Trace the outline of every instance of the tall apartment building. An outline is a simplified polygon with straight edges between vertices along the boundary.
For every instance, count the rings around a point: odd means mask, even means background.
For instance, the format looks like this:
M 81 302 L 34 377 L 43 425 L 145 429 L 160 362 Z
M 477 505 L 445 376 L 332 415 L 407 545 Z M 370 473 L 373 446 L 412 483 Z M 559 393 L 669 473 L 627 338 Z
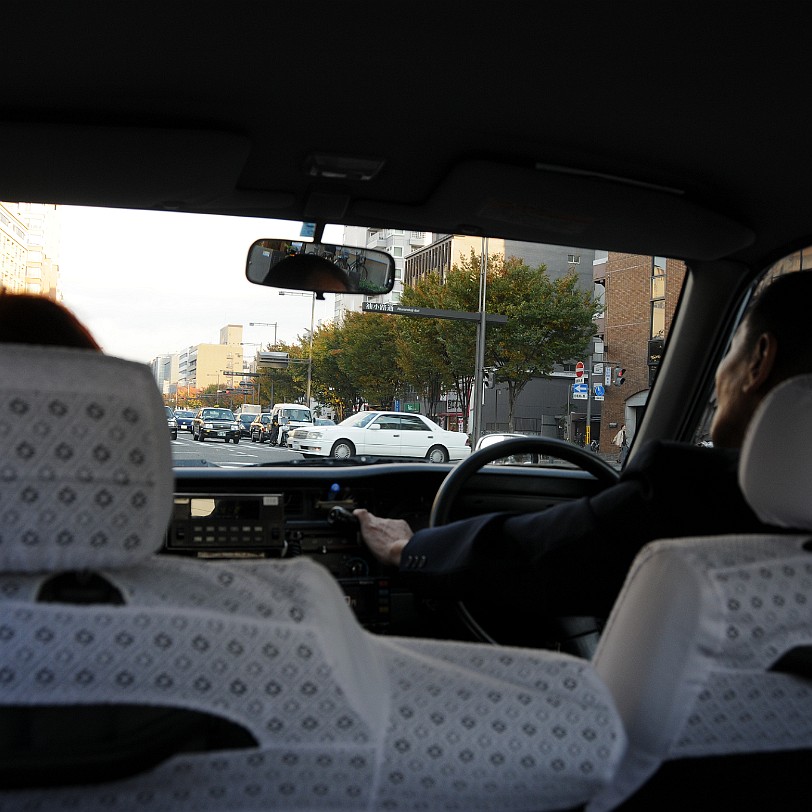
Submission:
M 573 270 L 578 274 L 580 287 L 584 290 L 593 291 L 592 265 L 595 252 L 572 247 L 541 244 L 519 241 L 477 237 L 438 234 L 426 247 L 412 251 L 405 260 L 405 286 L 412 286 L 422 277 L 433 272 L 439 273 L 441 278 L 463 257 L 468 257 L 471 251 L 479 255 L 486 251 L 489 256 L 500 254 L 507 257 L 518 257 L 531 267 L 546 266 L 550 279 L 557 279 Z
M 59 211 L 57 206 L 49 204 L 39 204 L 0 202 L 0 287 L 12 292 L 26 292 L 44 295 L 57 301 L 60 297 L 58 287 L 59 225 Z
M 370 249 L 382 250 L 393 256 L 395 264 L 395 285 L 389 294 L 374 297 L 374 301 L 399 301 L 404 287 L 405 269 L 406 258 L 431 242 L 433 236 L 431 232 L 411 231 L 400 229 L 378 229 L 358 227 L 345 227 L 343 238 L 345 244 L 353 246 L 363 246 Z M 348 295 L 336 294 L 334 318 L 339 324 L 347 311 L 360 312 L 365 297 L 358 295 Z
M 150 366 L 153 375 L 159 388 L 163 394 L 169 394 L 172 390 L 172 386 L 177 384 L 178 378 L 178 372 L 179 358 L 178 354 L 165 354 L 152 359 Z
M 220 342 L 216 344 L 203 343 L 191 346 L 178 353 L 177 376 L 174 382 L 183 387 L 190 386 L 197 389 L 204 389 L 213 384 L 217 384 L 217 389 L 230 388 L 240 382 L 243 370 L 243 325 L 227 325 L 220 329 Z

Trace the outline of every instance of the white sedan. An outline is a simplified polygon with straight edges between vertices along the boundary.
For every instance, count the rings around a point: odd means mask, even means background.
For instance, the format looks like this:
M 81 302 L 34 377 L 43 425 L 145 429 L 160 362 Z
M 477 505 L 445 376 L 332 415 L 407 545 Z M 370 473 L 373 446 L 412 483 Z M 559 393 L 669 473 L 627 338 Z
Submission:
M 468 436 L 464 433 L 445 430 L 429 419 L 419 414 L 373 411 L 362 411 L 333 426 L 319 426 L 298 428 L 291 434 L 290 443 L 292 450 L 299 451 L 308 456 L 331 456 L 340 459 L 360 455 L 393 456 L 415 458 L 424 458 L 432 462 L 458 461 L 471 453 Z

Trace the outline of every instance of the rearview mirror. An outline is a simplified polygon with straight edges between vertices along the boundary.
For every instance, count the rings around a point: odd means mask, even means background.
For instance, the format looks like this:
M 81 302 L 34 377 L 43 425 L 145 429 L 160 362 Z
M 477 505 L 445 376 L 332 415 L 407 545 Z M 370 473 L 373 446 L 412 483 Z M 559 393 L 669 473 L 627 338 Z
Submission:
M 249 251 L 246 268 L 246 277 L 252 283 L 266 286 L 327 293 L 357 293 L 369 295 L 377 295 L 390 292 L 394 286 L 395 276 L 394 258 L 382 251 L 330 244 L 300 242 L 278 239 L 261 239 L 254 243 Z

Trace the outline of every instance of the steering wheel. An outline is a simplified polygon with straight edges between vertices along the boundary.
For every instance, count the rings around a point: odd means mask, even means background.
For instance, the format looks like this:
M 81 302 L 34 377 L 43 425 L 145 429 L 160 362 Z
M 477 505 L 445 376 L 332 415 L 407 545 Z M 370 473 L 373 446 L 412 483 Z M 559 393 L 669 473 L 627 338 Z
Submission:
M 519 453 L 545 454 L 572 463 L 593 476 L 605 487 L 617 483 L 619 472 L 595 453 L 557 438 L 541 437 L 517 437 L 503 440 L 478 450 L 453 468 L 442 482 L 435 496 L 430 515 L 429 526 L 434 527 L 446 524 L 449 520 L 454 502 L 469 479 L 485 465 L 497 459 Z M 560 617 L 551 620 L 551 629 L 557 640 L 557 647 L 583 657 L 591 656 L 600 630 L 601 620 L 587 617 Z M 464 602 L 457 601 L 455 608 L 462 621 L 477 640 L 498 645 L 507 642 L 487 631 Z M 522 645 L 527 643 L 510 640 L 510 644 Z

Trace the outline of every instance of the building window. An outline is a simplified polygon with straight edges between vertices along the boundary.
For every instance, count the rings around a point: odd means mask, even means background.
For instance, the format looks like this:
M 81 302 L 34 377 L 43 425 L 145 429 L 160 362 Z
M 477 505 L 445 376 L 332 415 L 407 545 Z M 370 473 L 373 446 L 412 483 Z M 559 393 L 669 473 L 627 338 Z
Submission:
M 665 300 L 657 300 L 651 302 L 651 338 L 662 338 L 665 334 Z
M 574 254 L 568 254 L 568 264 L 580 264 L 580 255 Z
M 652 264 L 651 289 L 651 315 L 650 338 L 664 338 L 665 332 L 666 261 L 664 257 L 654 257 Z

